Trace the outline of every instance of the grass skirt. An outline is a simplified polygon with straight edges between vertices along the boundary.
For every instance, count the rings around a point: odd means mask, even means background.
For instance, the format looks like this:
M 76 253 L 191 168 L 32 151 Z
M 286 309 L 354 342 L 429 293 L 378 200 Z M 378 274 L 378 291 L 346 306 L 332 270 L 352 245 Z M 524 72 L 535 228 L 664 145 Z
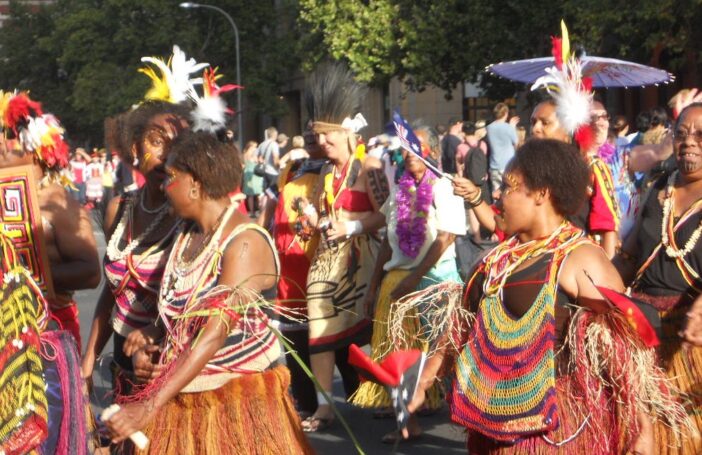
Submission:
M 218 389 L 204 392 L 179 394 L 164 407 L 145 431 L 150 441 L 146 451 L 136 451 L 140 454 L 173 454 L 271 455 L 306 454 L 314 453 L 302 431 L 299 419 L 287 391 L 290 380 L 289 372 L 283 365 L 261 373 L 243 375 L 233 379 Z
M 689 309 L 689 305 L 683 305 L 667 311 L 661 311 L 662 327 L 663 334 L 658 352 L 663 366 L 669 378 L 673 384 L 682 394 L 681 398 L 688 415 L 698 432 L 702 431 L 702 348 L 694 347 L 688 349 L 682 348 L 682 341 L 678 333 L 686 323 L 686 313 Z M 661 455 L 686 454 L 702 454 L 702 442 L 699 436 L 685 435 L 683 441 L 678 442 L 668 427 L 660 423 L 654 426 L 655 453 Z
M 411 271 L 396 269 L 388 272 L 382 281 L 375 309 L 371 345 L 371 356 L 374 361 L 382 360 L 386 355 L 393 351 L 388 330 L 388 322 L 391 318 L 390 310 L 393 302 L 390 295 L 395 288 Z M 362 407 L 373 408 L 391 407 L 392 403 L 386 387 L 369 381 L 362 383 L 358 390 L 351 399 L 352 404 Z M 427 352 L 428 346 L 426 342 L 418 338 L 420 318 L 416 317 L 417 309 L 412 308 L 403 321 L 403 329 L 406 339 L 414 340 L 410 348 L 420 349 Z M 447 280 L 460 281 L 455 265 L 455 261 L 451 258 L 452 272 L 443 262 L 430 271 L 420 282 L 419 288 L 423 289 L 441 280 Z M 425 406 L 429 409 L 436 409 L 440 407 L 443 401 L 443 390 L 440 382 L 436 381 L 427 392 Z
M 559 423 L 558 429 L 546 433 L 545 438 L 540 435 L 525 438 L 512 445 L 501 443 L 475 432 L 468 432 L 468 454 L 481 454 L 500 455 L 504 454 L 521 455 L 561 454 L 579 454 L 598 455 L 623 453 L 619 446 L 619 432 L 612 412 L 608 412 L 606 403 L 603 399 L 599 412 L 590 412 L 583 398 L 574 392 L 570 376 L 561 376 L 556 379 L 556 389 Z M 604 436 L 598 428 L 605 428 L 613 430 L 609 433 L 609 451 L 603 441 Z M 599 420 L 595 425 L 594 419 Z M 583 425 L 587 418 L 587 423 Z

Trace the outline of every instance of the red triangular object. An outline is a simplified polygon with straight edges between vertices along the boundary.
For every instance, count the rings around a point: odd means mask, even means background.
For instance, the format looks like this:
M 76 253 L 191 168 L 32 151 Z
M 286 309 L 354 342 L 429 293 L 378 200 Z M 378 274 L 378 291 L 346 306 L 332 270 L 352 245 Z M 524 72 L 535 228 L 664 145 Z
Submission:
M 641 309 L 637 305 L 634 301 L 627 296 L 623 294 L 606 287 L 599 286 L 595 286 L 605 299 L 619 310 L 626 318 L 630 325 L 634 328 L 641 338 L 644 343 L 647 347 L 653 347 L 658 346 L 660 342 L 655 329 Z

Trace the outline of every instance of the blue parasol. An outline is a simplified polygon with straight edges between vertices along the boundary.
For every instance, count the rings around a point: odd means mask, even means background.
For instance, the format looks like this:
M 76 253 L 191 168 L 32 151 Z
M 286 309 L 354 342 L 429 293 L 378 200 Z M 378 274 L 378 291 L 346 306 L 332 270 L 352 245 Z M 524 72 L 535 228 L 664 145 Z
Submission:
M 594 88 L 631 87 L 665 84 L 674 81 L 675 76 L 664 70 L 636 63 L 610 58 L 590 56 L 582 56 L 580 60 L 582 67 L 582 77 L 591 77 Z M 554 57 L 537 58 L 504 62 L 490 65 L 484 69 L 493 74 L 513 81 L 531 84 L 546 73 L 546 69 L 555 66 Z

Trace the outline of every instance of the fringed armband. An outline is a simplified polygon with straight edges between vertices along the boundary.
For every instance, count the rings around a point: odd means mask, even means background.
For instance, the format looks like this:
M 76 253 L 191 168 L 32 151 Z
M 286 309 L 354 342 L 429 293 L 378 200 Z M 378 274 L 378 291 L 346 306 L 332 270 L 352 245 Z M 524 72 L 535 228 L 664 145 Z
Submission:
M 413 340 L 407 339 L 407 335 L 403 329 L 406 318 L 418 318 L 420 330 L 417 336 L 427 343 L 429 347 L 427 354 L 430 357 L 439 352 L 444 351 L 449 358 L 462 349 L 466 334 L 473 321 L 473 315 L 463 306 L 463 284 L 452 282 L 444 282 L 408 295 L 399 300 L 392 303 L 388 325 L 391 342 L 389 352 L 400 349 L 408 349 L 412 344 Z
M 570 352 L 570 367 L 576 386 L 580 388 L 592 413 L 599 409 L 606 412 L 600 405 L 604 396 L 612 405 L 607 409 L 614 410 L 620 428 L 624 429 L 625 447 L 631 447 L 639 432 L 638 413 L 643 412 L 655 421 L 664 421 L 673 431 L 677 441 L 681 440 L 682 434 L 688 431 L 692 434 L 696 432 L 682 405 L 676 398 L 674 387 L 658 364 L 655 350 L 645 346 L 623 315 L 615 311 L 600 314 L 581 308 L 574 315 L 571 321 L 565 346 Z M 591 422 L 603 421 L 591 418 Z M 597 429 L 606 432 L 610 429 Z

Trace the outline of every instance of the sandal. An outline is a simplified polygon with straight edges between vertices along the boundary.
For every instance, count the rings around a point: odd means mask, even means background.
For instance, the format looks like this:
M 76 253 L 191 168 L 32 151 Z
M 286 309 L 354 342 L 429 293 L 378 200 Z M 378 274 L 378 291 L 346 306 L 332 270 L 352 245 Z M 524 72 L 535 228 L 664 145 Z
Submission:
M 334 417 L 324 418 L 311 416 L 302 421 L 302 428 L 303 432 L 310 433 L 318 432 L 323 431 L 329 429 L 334 421 Z
M 397 431 L 392 431 L 386 434 L 382 437 L 381 442 L 385 444 L 396 444 L 399 439 L 399 443 L 407 443 L 419 440 L 422 438 L 423 433 L 409 434 L 408 438 L 405 439 L 400 432 L 396 430 Z

